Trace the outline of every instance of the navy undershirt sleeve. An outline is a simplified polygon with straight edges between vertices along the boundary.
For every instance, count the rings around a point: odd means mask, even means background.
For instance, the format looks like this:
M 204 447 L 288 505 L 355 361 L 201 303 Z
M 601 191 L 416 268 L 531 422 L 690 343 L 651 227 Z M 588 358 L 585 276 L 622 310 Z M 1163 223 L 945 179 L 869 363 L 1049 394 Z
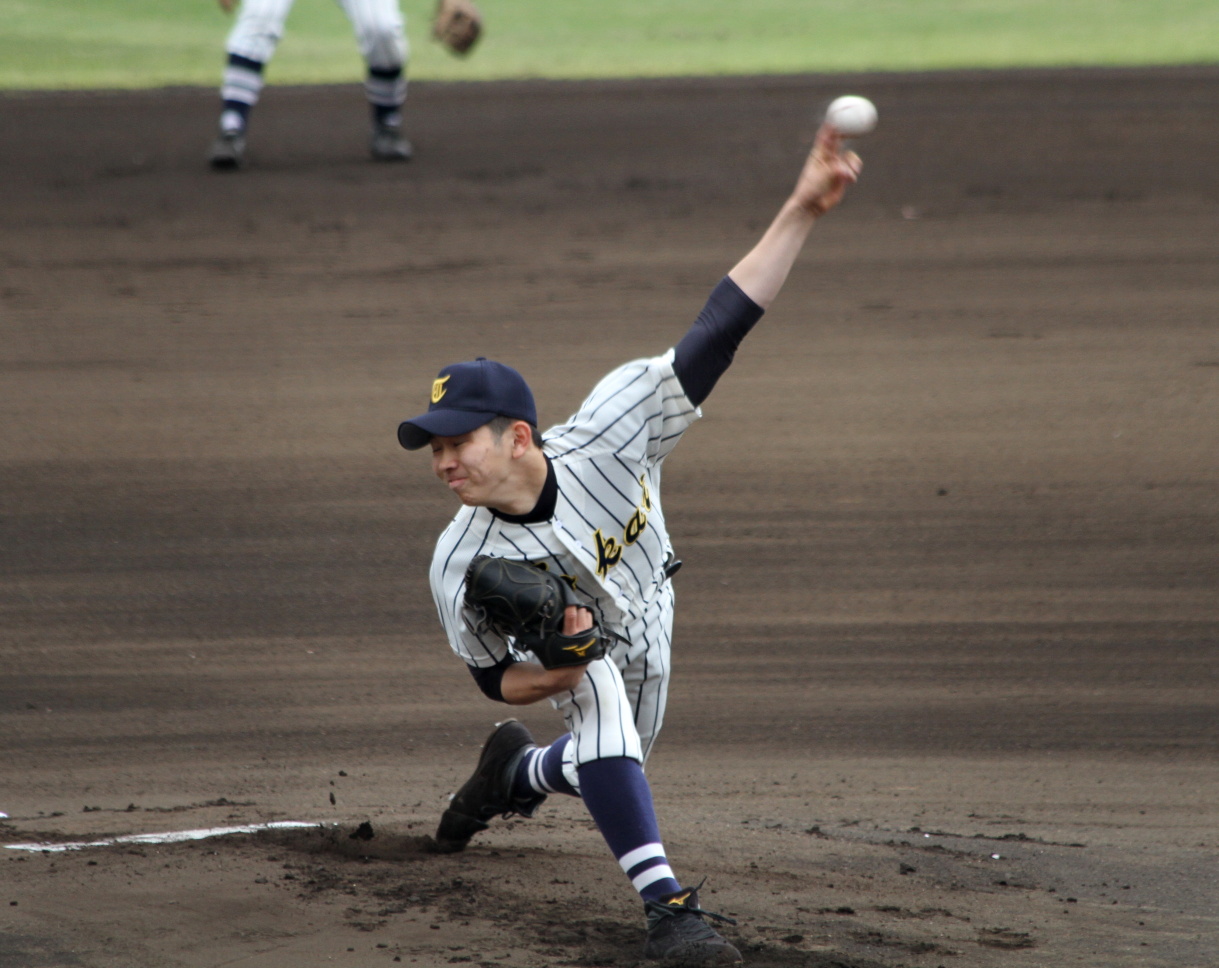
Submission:
M 503 662 L 491 667 L 478 667 L 466 665 L 482 692 L 490 699 L 500 702 L 506 702 L 502 694 L 502 680 L 505 670 L 516 661 L 510 654 Z
M 714 289 L 694 323 L 675 348 L 674 370 L 687 396 L 695 406 L 701 405 L 732 361 L 737 347 L 765 312 L 729 278 L 725 276 Z

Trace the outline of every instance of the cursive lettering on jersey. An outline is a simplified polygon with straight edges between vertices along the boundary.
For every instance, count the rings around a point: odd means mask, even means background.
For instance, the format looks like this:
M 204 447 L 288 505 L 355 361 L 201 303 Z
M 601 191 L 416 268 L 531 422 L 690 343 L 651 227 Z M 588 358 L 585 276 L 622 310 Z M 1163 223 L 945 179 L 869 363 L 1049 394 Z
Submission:
M 621 542 L 615 536 L 607 536 L 598 528 L 594 534 L 597 551 L 597 573 L 604 578 L 610 568 L 618 564 L 621 559 L 625 545 L 632 545 L 637 542 L 646 529 L 648 521 L 647 512 L 653 508 L 645 475 L 641 475 L 640 480 L 642 491 L 640 502 L 627 521 L 623 531 Z

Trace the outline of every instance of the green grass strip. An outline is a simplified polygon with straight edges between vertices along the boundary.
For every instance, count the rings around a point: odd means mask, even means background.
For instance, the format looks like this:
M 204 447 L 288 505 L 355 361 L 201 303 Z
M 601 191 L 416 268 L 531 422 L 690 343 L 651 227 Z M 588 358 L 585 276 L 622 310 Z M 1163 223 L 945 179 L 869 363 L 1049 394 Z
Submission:
M 1219 62 L 1219 3 L 1214 0 L 592 0 L 479 0 L 487 22 L 484 38 L 468 58 L 454 57 L 429 38 L 432 0 L 404 0 L 414 79 L 604 78 L 822 72 L 890 71 L 1051 66 L 1137 66 Z M 132 88 L 218 84 L 230 19 L 213 0 L 0 0 L 0 89 Z M 325 83 L 357 80 L 363 72 L 350 27 L 334 0 L 296 0 L 281 47 L 267 72 L 270 83 Z

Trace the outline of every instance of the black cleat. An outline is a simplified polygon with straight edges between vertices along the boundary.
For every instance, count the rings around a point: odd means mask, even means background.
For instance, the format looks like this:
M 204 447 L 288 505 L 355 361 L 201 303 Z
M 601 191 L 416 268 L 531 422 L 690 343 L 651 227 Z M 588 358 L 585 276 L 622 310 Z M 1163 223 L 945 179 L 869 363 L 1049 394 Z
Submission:
M 213 143 L 209 153 L 209 163 L 212 168 L 218 170 L 235 170 L 244 166 L 245 160 L 245 137 L 243 132 L 239 131 L 221 132 Z
M 514 798 L 512 794 L 517 766 L 525 755 L 536 746 L 528 729 L 516 719 L 510 719 L 497 725 L 483 746 L 475 772 L 451 799 L 449 808 L 443 814 L 435 837 L 437 850 L 446 853 L 463 851 L 472 835 L 488 828 L 491 818 L 516 816 L 531 817 L 536 809 L 547 797 L 542 793 L 526 798 Z
M 644 957 L 658 961 L 663 965 L 677 967 L 741 964 L 742 960 L 740 952 L 704 921 L 705 917 L 733 924 L 734 920 L 700 909 L 698 900 L 697 888 L 684 888 L 680 891 L 645 903 L 645 912 L 647 916 L 647 940 L 644 952 Z
M 374 128 L 370 144 L 370 152 L 373 159 L 379 161 L 409 161 L 413 154 L 413 148 L 403 135 L 400 128 L 396 126 L 379 124 Z

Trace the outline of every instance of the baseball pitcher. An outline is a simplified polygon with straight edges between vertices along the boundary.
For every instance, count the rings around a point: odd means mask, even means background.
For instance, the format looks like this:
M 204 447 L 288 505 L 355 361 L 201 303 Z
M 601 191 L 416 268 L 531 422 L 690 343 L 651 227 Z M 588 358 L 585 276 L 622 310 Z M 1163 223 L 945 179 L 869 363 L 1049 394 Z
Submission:
M 690 330 L 664 354 L 627 363 L 606 375 L 569 420 L 539 435 L 534 397 L 520 372 L 484 358 L 445 366 L 431 385 L 428 411 L 400 424 L 398 438 L 407 451 L 430 447 L 434 473 L 463 505 L 437 543 L 430 571 L 431 592 L 450 644 L 488 698 L 514 706 L 548 699 L 563 718 L 565 733 L 540 747 L 522 724 L 509 718 L 490 733 L 471 778 L 455 793 L 435 835 L 439 850 L 459 851 L 496 816 L 532 816 L 549 794 L 579 796 L 643 903 L 646 925 L 645 956 L 673 965 L 739 963 L 740 953 L 705 920 L 726 920 L 699 907 L 697 888 L 683 887 L 666 854 L 643 767 L 665 719 L 675 595 L 671 579 L 678 566 L 666 525 L 661 492 L 661 465 L 689 428 L 743 339 L 776 297 L 817 219 L 836 206 L 862 166 L 831 126 L 823 124 L 791 194 L 757 245 L 718 283 Z

